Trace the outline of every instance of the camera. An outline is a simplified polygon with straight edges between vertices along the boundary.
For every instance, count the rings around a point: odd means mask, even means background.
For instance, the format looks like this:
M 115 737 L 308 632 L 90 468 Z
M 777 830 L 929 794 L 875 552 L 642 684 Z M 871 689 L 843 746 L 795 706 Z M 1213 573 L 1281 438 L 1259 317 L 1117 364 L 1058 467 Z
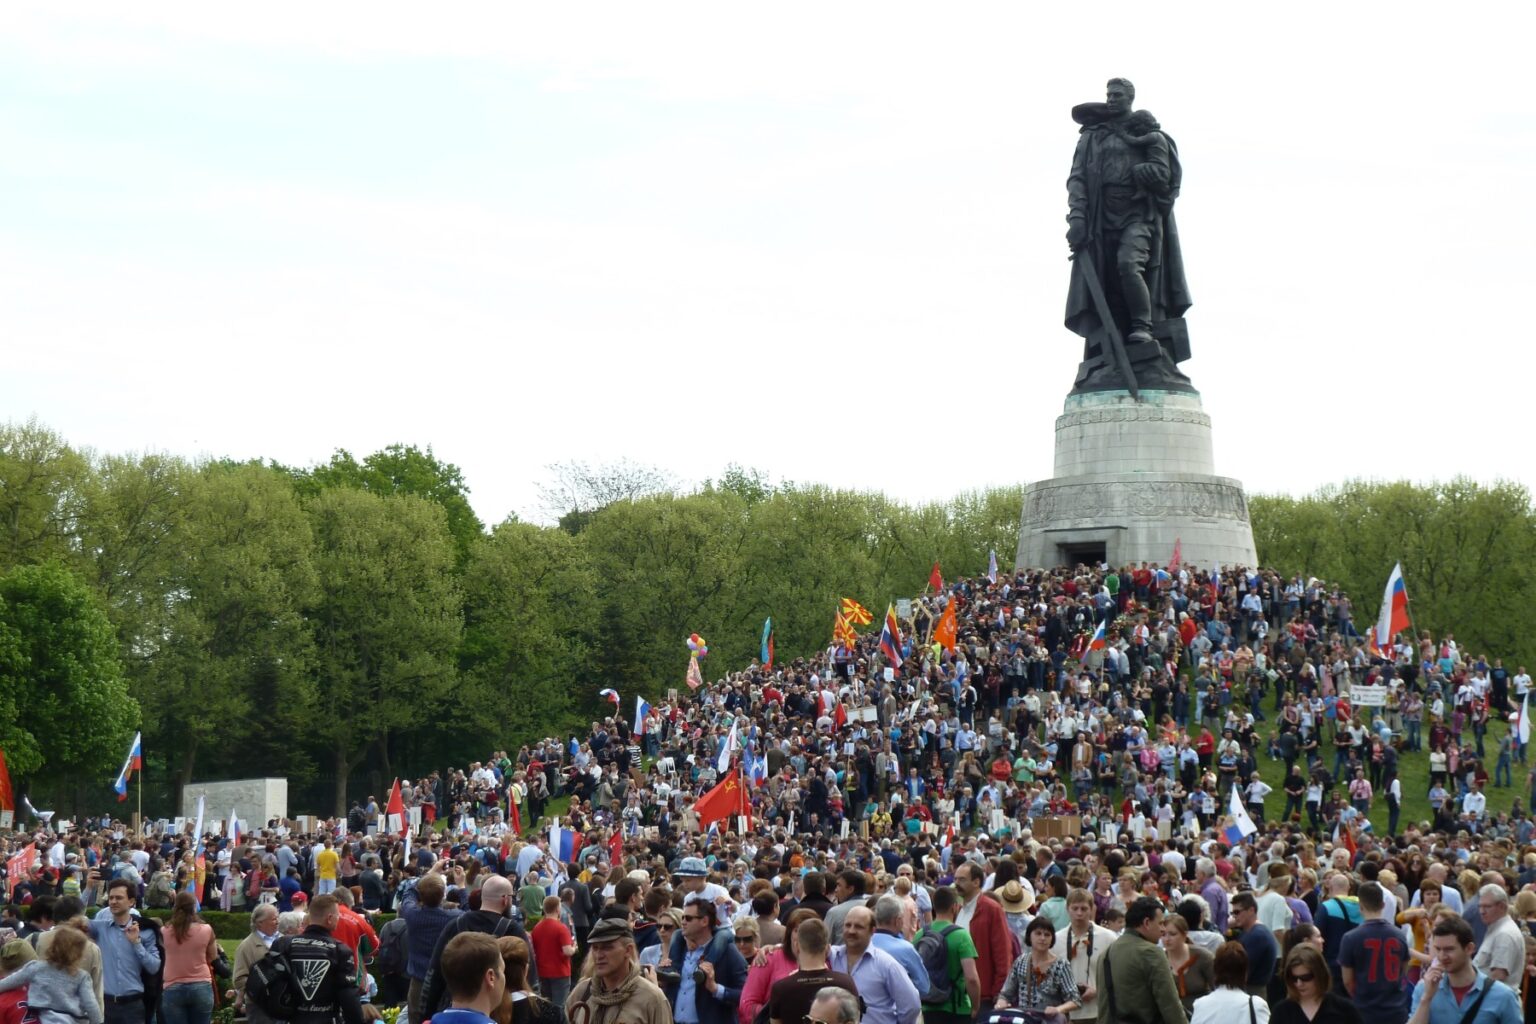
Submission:
M 693 973 L 693 980 L 696 985 L 703 986 L 707 984 L 709 975 L 701 969 L 696 969 Z

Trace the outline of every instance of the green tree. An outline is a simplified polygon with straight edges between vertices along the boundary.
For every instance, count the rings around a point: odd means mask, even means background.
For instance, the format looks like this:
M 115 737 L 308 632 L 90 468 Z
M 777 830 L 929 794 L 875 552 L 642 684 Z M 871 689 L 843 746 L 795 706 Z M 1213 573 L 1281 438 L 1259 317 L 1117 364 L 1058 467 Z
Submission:
M 119 765 L 139 717 L 139 707 L 129 693 L 118 657 L 117 639 L 112 624 L 87 585 L 61 564 L 16 566 L 0 578 L 0 691 L 12 712 L 0 717 L 0 745 L 6 752 L 11 771 L 21 780 L 45 773 L 57 796 L 66 793 L 67 784 L 92 776 L 107 778 Z
M 490 711 L 489 719 L 512 737 L 547 735 L 575 725 L 584 704 L 596 703 L 592 666 L 598 627 L 598 580 L 581 541 L 562 530 L 519 523 L 504 523 L 475 545 L 465 572 L 465 632 L 460 663 L 467 706 Z
M 26 423 L 0 425 L 0 572 L 17 565 L 38 563 L 51 559 L 72 562 L 77 559 L 76 535 L 90 473 L 89 460 L 69 447 L 62 438 L 33 419 Z
M 302 494 L 311 498 L 327 487 L 354 487 L 377 495 L 408 494 L 423 498 L 438 505 L 444 510 L 447 527 L 455 542 L 458 564 L 462 566 L 475 540 L 484 535 L 484 525 L 475 514 L 468 500 L 469 488 L 458 466 L 437 459 L 430 446 L 424 451 L 414 446 L 397 443 L 368 456 L 360 463 L 346 449 L 338 449 L 328 463 L 305 472 L 291 470 Z
M 305 766 L 292 741 L 308 718 L 314 697 L 312 637 L 303 613 L 318 593 L 309 522 L 287 478 L 261 465 L 213 463 L 187 476 L 183 483 L 183 517 L 171 539 L 177 554 L 171 575 L 170 600 L 161 637 L 134 677 L 158 750 L 164 752 L 175 771 L 177 792 L 194 780 L 202 756 L 231 767 L 257 760 L 271 773 L 303 775 Z
M 682 683 L 687 663 L 686 637 L 697 631 L 712 644 L 706 670 L 743 664 L 754 647 L 747 634 L 723 630 L 727 623 L 742 621 L 736 601 L 751 581 L 742 575 L 742 554 L 749 535 L 745 502 L 731 494 L 717 493 L 681 497 L 663 496 L 611 503 L 597 512 L 581 535 L 603 587 L 599 668 L 603 684 L 655 693 Z
M 1510 483 L 1483 485 L 1461 478 L 1438 484 L 1352 482 L 1301 498 L 1255 497 L 1250 507 L 1260 561 L 1288 573 L 1314 575 L 1339 585 L 1352 596 L 1358 625 L 1374 621 L 1383 587 L 1394 563 L 1402 562 L 1415 624 L 1434 633 L 1454 632 L 1466 650 L 1529 661 L 1536 652 L 1531 638 L 1536 628 L 1536 582 L 1526 569 L 1536 557 L 1536 517 L 1528 490 Z
M 326 489 L 307 504 L 314 532 L 320 595 L 310 617 L 315 638 L 320 696 L 310 733 L 332 756 L 335 813 L 345 813 L 348 776 L 370 748 L 375 747 L 388 775 L 390 734 L 426 728 L 439 713 L 463 710 L 454 693 L 455 661 L 462 635 L 462 599 L 454 572 L 455 547 L 441 506 L 411 495 L 380 496 L 349 488 Z

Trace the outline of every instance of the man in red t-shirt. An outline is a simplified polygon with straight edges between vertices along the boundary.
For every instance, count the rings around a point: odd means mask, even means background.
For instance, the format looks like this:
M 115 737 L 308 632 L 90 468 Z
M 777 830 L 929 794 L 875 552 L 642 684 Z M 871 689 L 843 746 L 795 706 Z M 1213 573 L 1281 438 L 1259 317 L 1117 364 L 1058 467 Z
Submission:
M 358 973 L 355 979 L 361 991 L 366 992 L 368 987 L 366 963 L 380 947 L 379 937 L 370 922 L 353 908 L 354 895 L 350 890 L 338 888 L 334 894 L 338 899 L 339 921 L 332 934 L 334 938 L 344 943 L 352 950 Z
M 564 1006 L 571 990 L 572 958 L 578 950 L 573 935 L 560 918 L 561 900 L 556 896 L 547 896 L 544 901 L 542 918 L 533 926 L 530 936 L 543 994 L 546 998 L 557 1006 Z

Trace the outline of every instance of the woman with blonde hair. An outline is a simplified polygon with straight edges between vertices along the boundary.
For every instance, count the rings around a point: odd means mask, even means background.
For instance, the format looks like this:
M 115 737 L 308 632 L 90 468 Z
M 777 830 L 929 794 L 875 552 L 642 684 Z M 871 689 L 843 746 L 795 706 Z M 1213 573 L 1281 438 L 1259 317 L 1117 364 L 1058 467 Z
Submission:
M 561 1017 L 561 1007 L 541 997 L 529 984 L 528 969 L 531 955 L 528 943 L 520 938 L 508 935 L 497 939 L 497 947 L 502 956 L 506 979 L 505 990 L 501 1003 L 491 1015 L 497 1024 L 559 1024 Z
M 177 893 L 168 927 L 162 928 L 164 989 L 161 1006 L 161 1014 L 166 1024 L 210 1024 L 214 1005 L 212 965 L 217 959 L 219 950 L 213 927 L 199 920 L 196 900 L 191 892 Z
M 771 953 L 760 951 L 749 966 L 749 971 L 738 1002 L 737 1017 L 740 1024 L 752 1024 L 758 1009 L 765 1005 L 773 985 L 798 970 L 798 927 L 807 919 L 819 919 L 819 915 L 811 908 L 801 907 L 792 912 L 786 922 L 786 942 Z
M 90 973 L 83 966 L 89 939 L 75 927 L 53 928 L 53 937 L 42 959 L 33 959 L 0 980 L 0 992 L 27 986 L 27 1002 L 31 1011 L 37 1013 L 39 1024 L 103 1024 L 103 1010 L 96 997 Z

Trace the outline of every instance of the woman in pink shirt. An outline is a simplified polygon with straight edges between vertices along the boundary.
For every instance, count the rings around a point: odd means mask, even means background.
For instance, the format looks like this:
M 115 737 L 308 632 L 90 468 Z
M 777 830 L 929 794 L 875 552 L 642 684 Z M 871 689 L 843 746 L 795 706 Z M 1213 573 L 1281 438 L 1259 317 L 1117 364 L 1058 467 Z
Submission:
M 739 1000 L 737 1016 L 740 1024 L 753 1024 L 757 1011 L 766 1004 L 772 986 L 798 969 L 796 929 L 802 920 L 819 916 L 811 908 L 799 908 L 792 912 L 786 922 L 786 942 L 771 953 L 760 952 L 749 966 L 749 972 Z
M 217 941 L 212 927 L 198 919 L 196 900 L 190 892 L 182 891 L 176 895 L 169 926 L 162 930 L 164 949 L 164 991 L 161 1010 L 166 1024 L 210 1024 L 214 1005 L 212 966 L 218 955 Z

